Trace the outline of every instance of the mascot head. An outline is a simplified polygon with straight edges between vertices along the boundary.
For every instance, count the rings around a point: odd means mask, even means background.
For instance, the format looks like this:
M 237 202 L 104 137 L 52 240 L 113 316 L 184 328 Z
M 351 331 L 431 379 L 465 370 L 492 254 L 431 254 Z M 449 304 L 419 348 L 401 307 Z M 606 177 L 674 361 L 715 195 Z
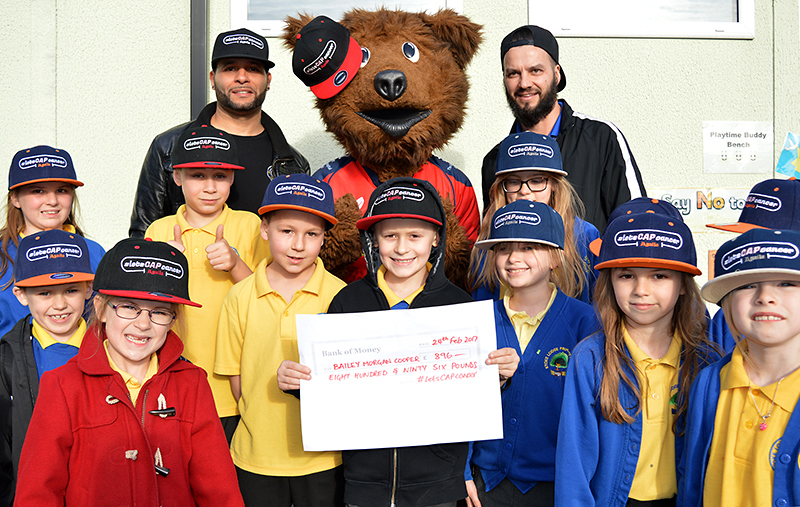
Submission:
M 477 50 L 481 40 L 481 27 L 451 10 L 442 10 L 434 14 L 416 13 L 383 9 L 372 11 L 354 9 L 344 14 L 340 23 L 361 47 L 360 69 L 339 92 L 328 98 L 317 98 L 316 105 L 327 128 L 355 159 L 376 171 L 383 181 L 398 176 L 412 176 L 435 150 L 443 147 L 462 124 L 469 89 L 465 68 Z M 297 18 L 289 17 L 283 34 L 284 44 L 293 49 L 303 28 L 312 21 L 312 16 L 304 14 Z

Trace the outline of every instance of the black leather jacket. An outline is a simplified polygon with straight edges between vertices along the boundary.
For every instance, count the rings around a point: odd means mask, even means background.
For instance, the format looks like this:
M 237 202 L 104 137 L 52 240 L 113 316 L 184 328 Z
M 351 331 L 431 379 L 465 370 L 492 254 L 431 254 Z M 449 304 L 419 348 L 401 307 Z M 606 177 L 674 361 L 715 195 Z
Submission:
M 216 110 L 216 101 L 203 108 L 195 121 L 182 124 L 172 128 L 156 136 L 147 152 L 140 174 L 130 223 L 129 236 L 143 238 L 147 227 L 157 219 L 174 214 L 185 201 L 181 189 L 173 182 L 171 154 L 174 144 L 181 134 L 193 125 L 210 125 L 211 118 Z M 272 165 L 268 168 L 268 176 L 271 180 L 276 175 L 296 173 L 310 173 L 309 164 L 305 157 L 289 145 L 278 125 L 262 110 L 261 122 L 270 137 L 274 153 Z

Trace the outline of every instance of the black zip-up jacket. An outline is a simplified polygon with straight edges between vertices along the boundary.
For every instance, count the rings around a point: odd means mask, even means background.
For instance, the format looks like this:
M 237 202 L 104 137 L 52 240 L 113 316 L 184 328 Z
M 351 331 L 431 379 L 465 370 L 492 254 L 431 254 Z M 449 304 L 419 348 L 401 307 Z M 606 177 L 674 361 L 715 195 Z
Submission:
M 154 138 L 144 160 L 140 174 L 130 223 L 129 236 L 143 238 L 147 227 L 157 219 L 175 214 L 180 206 L 185 202 L 181 189 L 174 182 L 171 156 L 174 145 L 180 135 L 192 126 L 210 125 L 211 118 L 216 111 L 217 103 L 213 101 L 203 108 L 195 121 L 182 124 L 165 131 Z M 280 128 L 274 120 L 262 111 L 261 123 L 270 139 L 273 149 L 273 160 L 266 176 L 270 181 L 274 176 L 301 172 L 310 173 L 309 164 L 305 157 L 288 144 Z
M 0 431 L 2 438 L 0 444 L 0 507 L 8 507 L 12 505 L 20 454 L 39 390 L 39 380 L 31 342 L 32 336 L 31 316 L 29 315 L 17 322 L 13 328 L 0 339 Z
M 388 507 L 392 500 L 397 507 L 421 507 L 456 501 L 466 497 L 464 474 L 468 450 L 468 443 L 450 443 L 413 447 L 343 451 L 345 482 L 345 503 L 362 507 Z M 360 233 L 367 266 L 367 276 L 345 287 L 335 296 L 328 309 L 328 313 L 355 313 L 390 309 L 387 299 L 377 283 L 377 273 L 381 263 L 372 229 Z M 469 295 L 446 279 L 444 269 L 446 227 L 442 226 L 439 231 L 440 239 L 437 246 L 432 249 L 429 261 L 432 265 L 423 290 L 412 301 L 410 308 L 441 306 L 473 301 Z M 438 196 L 437 192 L 428 182 L 411 178 L 397 178 L 378 186 L 372 194 L 367 210 L 371 210 L 373 201 L 387 185 L 403 181 L 426 186 L 433 195 Z
M 565 100 L 558 99 L 562 108 L 560 128 L 556 140 L 561 150 L 563 169 L 568 172 L 567 179 L 575 188 L 585 207 L 585 215 L 583 219 L 595 225 L 602 234 L 612 210 L 635 197 L 645 196 L 646 192 L 639 169 L 624 136 L 618 128 L 611 123 L 574 112 Z M 484 210 L 489 202 L 489 190 L 495 179 L 495 167 L 500 144 L 499 143 L 484 157 L 482 169 L 482 185 Z M 519 125 L 516 121 L 512 126 L 510 133 L 516 133 Z

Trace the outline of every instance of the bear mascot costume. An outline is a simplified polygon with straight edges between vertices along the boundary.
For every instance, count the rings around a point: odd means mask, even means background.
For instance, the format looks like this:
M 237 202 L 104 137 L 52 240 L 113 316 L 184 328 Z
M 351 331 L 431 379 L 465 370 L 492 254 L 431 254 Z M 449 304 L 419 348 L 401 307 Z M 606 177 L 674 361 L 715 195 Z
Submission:
M 284 44 L 293 50 L 293 71 L 316 95 L 316 104 L 326 128 L 346 150 L 347 155 L 330 162 L 314 174 L 333 188 L 338 224 L 327 233 L 320 256 L 328 269 L 348 283 L 363 277 L 366 273 L 356 221 L 362 216 L 372 191 L 382 182 L 401 175 L 430 181 L 439 193 L 447 211 L 446 275 L 457 285 L 464 288 L 472 245 L 477 237 L 480 221 L 475 192 L 468 178 L 459 170 L 432 153 L 447 143 L 462 124 L 469 87 L 465 70 L 481 42 L 481 27 L 450 9 L 432 14 L 381 9 L 374 11 L 355 9 L 345 13 L 339 23 L 324 16 L 301 15 L 297 18 L 289 17 L 283 35 Z

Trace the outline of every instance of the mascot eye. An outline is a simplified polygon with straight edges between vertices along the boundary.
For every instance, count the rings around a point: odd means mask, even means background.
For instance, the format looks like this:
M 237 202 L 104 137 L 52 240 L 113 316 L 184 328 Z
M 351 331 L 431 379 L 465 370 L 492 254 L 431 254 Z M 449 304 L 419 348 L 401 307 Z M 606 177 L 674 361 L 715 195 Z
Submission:
M 403 55 L 412 62 L 415 63 L 419 60 L 419 51 L 415 44 L 411 42 L 405 42 L 402 47 Z
M 368 62 L 370 58 L 370 52 L 368 48 L 362 47 L 361 46 L 362 56 L 362 61 L 360 67 L 364 67 Z

